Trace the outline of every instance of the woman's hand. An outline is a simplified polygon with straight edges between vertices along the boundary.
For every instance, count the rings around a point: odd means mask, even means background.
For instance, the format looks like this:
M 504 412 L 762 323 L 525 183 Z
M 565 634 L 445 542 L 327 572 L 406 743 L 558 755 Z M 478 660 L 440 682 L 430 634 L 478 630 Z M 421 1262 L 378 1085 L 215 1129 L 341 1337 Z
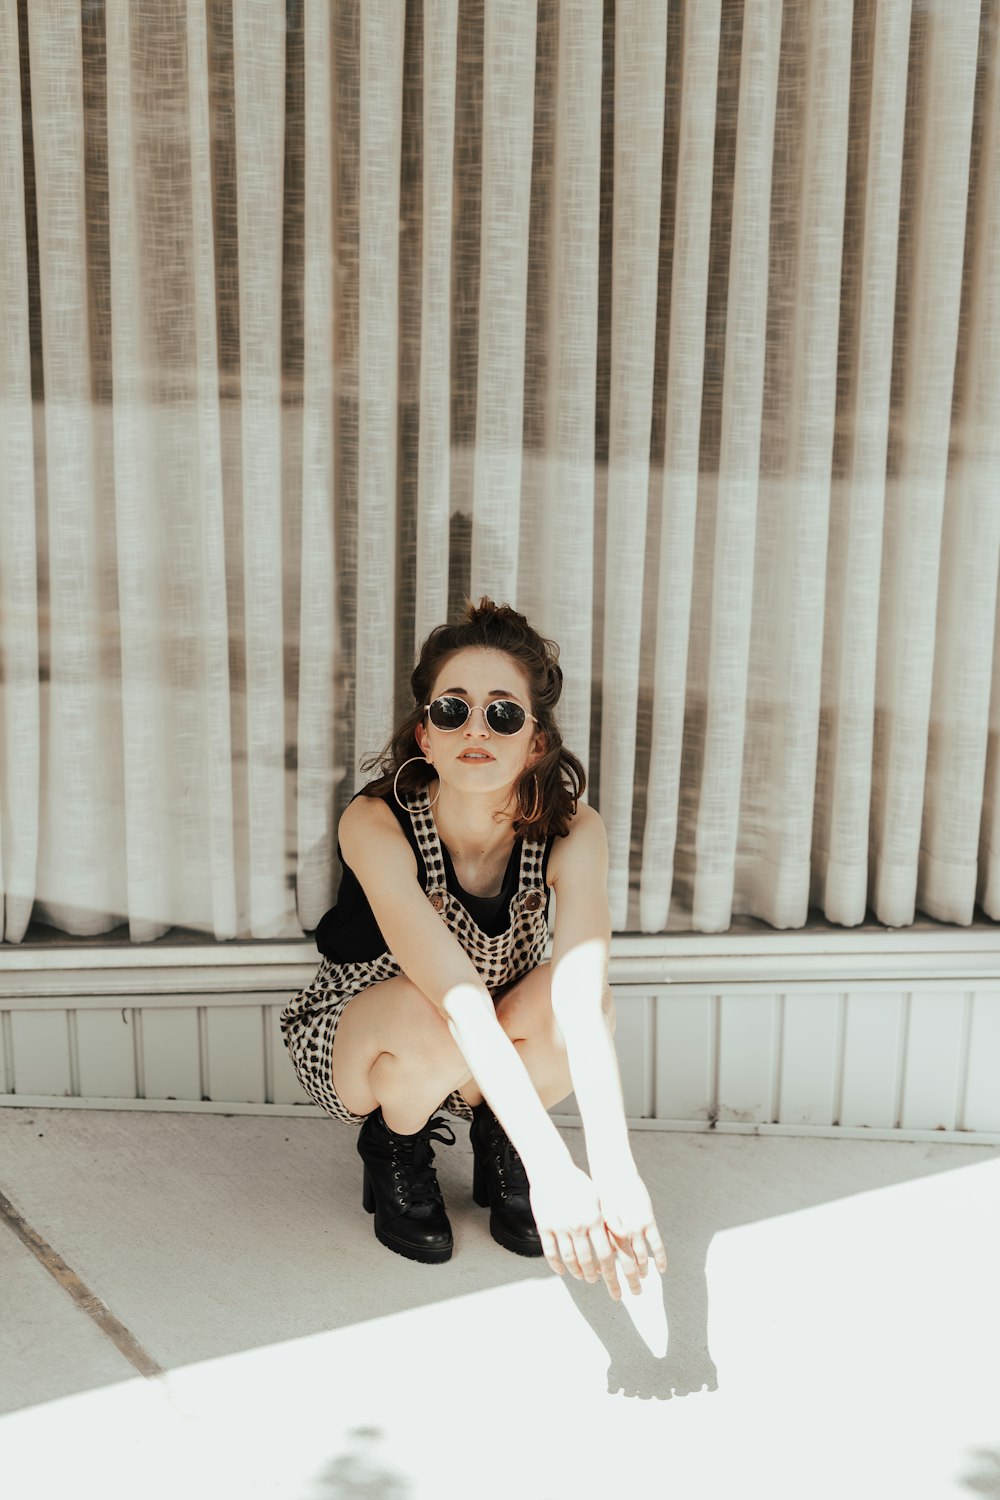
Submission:
M 638 1294 L 641 1288 L 641 1280 L 647 1273 L 650 1256 L 661 1273 L 666 1271 L 667 1262 L 665 1250 L 656 1223 L 648 1192 L 637 1172 L 632 1168 L 616 1174 L 613 1178 L 601 1182 L 599 1191 L 602 1217 L 612 1246 L 620 1255 L 624 1274 L 632 1292 Z
M 593 1182 L 583 1171 L 569 1164 L 533 1182 L 530 1191 L 531 1205 L 546 1259 L 553 1270 L 562 1276 L 567 1271 L 575 1277 L 593 1283 L 603 1277 L 609 1293 L 617 1301 L 622 1295 L 616 1268 L 615 1250 L 606 1230 L 601 1202 Z

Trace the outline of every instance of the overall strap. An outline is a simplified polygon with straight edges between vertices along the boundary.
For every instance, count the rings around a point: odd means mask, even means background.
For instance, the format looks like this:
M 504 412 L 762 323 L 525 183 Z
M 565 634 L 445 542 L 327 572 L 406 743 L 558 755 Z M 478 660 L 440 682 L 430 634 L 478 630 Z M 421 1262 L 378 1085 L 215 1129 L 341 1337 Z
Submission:
M 444 897 L 447 893 L 444 858 L 436 826 L 430 808 L 427 790 L 423 787 L 418 792 L 406 795 L 405 799 L 420 854 L 424 864 L 426 875 L 425 893 L 436 908 L 440 910 L 441 900 L 435 901 L 434 896 Z
M 520 865 L 518 895 L 518 904 L 523 911 L 540 911 L 545 907 L 547 896 L 543 872 L 544 857 L 546 846 L 545 841 L 525 838 L 522 842 Z

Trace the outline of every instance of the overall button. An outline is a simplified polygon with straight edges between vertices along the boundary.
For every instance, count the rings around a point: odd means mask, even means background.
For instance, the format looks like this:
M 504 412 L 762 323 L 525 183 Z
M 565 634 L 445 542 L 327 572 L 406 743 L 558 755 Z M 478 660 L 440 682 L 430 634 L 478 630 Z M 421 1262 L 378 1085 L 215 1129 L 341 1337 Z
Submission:
M 429 902 L 436 911 L 440 912 L 443 908 L 445 904 L 445 895 L 440 891 L 433 891 L 428 895 Z
M 532 912 L 538 911 L 543 907 L 545 898 L 543 894 L 540 890 L 534 889 L 529 891 L 524 895 L 522 904 L 524 910 Z

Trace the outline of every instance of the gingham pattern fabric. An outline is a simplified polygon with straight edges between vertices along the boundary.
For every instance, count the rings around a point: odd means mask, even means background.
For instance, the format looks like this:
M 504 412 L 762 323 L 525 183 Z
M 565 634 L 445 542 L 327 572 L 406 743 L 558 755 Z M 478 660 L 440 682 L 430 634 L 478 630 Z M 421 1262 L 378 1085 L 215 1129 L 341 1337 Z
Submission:
M 459 899 L 446 888 L 444 859 L 426 790 L 405 799 L 426 873 L 425 895 L 467 953 L 487 988 L 494 993 L 526 974 L 541 961 L 547 939 L 544 841 L 524 840 L 521 849 L 518 887 L 510 903 L 508 928 L 493 938 L 483 933 Z M 347 1002 L 369 986 L 402 973 L 394 957 L 388 952 L 363 963 L 338 963 L 324 957 L 312 982 L 287 1004 L 279 1017 L 283 1037 L 302 1088 L 329 1114 L 346 1123 L 360 1125 L 365 1117 L 349 1112 L 332 1089 L 332 1053 L 337 1024 Z M 440 1107 L 461 1118 L 472 1119 L 471 1109 L 456 1091 Z

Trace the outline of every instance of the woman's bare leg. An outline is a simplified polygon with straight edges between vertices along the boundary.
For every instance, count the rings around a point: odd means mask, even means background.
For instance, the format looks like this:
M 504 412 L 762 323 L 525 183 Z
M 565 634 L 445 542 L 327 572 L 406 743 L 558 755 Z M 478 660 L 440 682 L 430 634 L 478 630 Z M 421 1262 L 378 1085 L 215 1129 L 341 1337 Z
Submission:
M 403 975 L 373 985 L 349 1001 L 336 1028 L 332 1060 L 334 1088 L 349 1111 L 367 1115 L 380 1105 L 386 1125 L 396 1133 L 411 1134 L 419 1130 L 449 1093 L 472 1080 L 469 1068 L 438 1009 Z
M 504 992 L 496 1006 L 497 1019 L 518 1052 L 531 1077 L 544 1107 L 548 1109 L 570 1095 L 572 1087 L 565 1047 L 552 1011 L 550 992 L 550 966 L 546 963 L 538 966 Z
M 573 1090 L 565 1046 L 552 1010 L 551 997 L 551 966 L 547 962 L 539 965 L 508 989 L 497 1003 L 496 1012 L 499 1022 L 516 1047 L 534 1083 L 544 1106 L 548 1109 L 565 1099 Z M 604 1012 L 614 1033 L 614 1002 L 609 988 L 604 995 Z
M 334 1087 L 347 1108 L 355 1114 L 368 1114 L 380 1104 L 388 1128 L 407 1135 L 419 1130 L 448 1094 L 457 1089 L 472 1106 L 483 1098 L 441 1012 L 403 975 L 371 986 L 348 1003 L 338 1025 L 333 1048 Z M 565 1049 L 552 1013 L 548 964 L 542 964 L 511 986 L 496 1004 L 497 1019 L 519 1053 L 546 1109 L 567 1096 L 572 1090 Z M 611 993 L 607 993 L 606 1006 L 611 1014 Z

